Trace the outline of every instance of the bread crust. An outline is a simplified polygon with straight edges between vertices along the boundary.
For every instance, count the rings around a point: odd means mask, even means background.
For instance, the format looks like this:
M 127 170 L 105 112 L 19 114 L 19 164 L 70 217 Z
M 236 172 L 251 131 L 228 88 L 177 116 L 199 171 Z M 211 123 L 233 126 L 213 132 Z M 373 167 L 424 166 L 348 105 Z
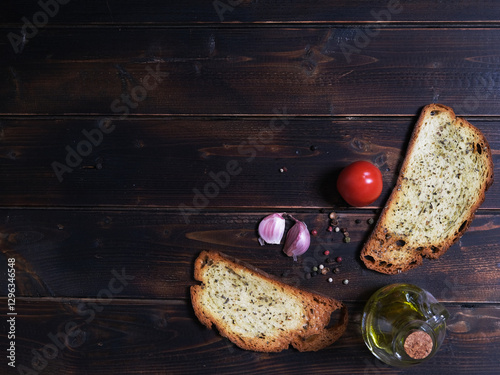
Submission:
M 493 183 L 493 164 L 490 147 L 482 132 L 464 119 L 456 116 L 451 108 L 441 104 L 431 104 L 424 107 L 412 133 L 405 157 L 395 186 L 383 209 L 374 229 L 370 235 L 361 252 L 361 258 L 367 267 L 376 271 L 387 274 L 395 274 L 408 271 L 419 266 L 423 263 L 423 258 L 436 259 L 442 256 L 467 230 L 473 221 L 476 211 L 485 200 L 485 193 Z M 457 231 L 451 236 L 446 238 L 436 238 L 434 242 L 412 247 L 407 251 L 412 253 L 406 253 L 404 262 L 392 262 L 397 250 L 400 245 L 404 246 L 405 238 L 395 235 L 387 230 L 388 214 L 397 206 L 401 196 L 401 188 L 406 183 L 405 179 L 412 156 L 415 152 L 417 140 L 425 125 L 426 120 L 440 112 L 446 112 L 453 120 L 457 127 L 462 127 L 472 134 L 480 148 L 480 153 L 483 153 L 481 160 L 485 163 L 486 175 L 474 200 L 465 213 L 465 219 L 460 221 Z
M 216 251 L 203 251 L 194 262 L 194 278 L 204 284 L 192 286 L 190 291 L 192 303 L 195 314 L 202 324 L 209 328 L 216 327 L 219 333 L 243 349 L 261 352 L 279 352 L 287 348 L 291 345 L 300 351 L 317 351 L 330 345 L 341 337 L 347 327 L 348 315 L 346 306 L 337 300 L 318 294 L 304 291 L 281 282 L 274 277 L 250 265 Z M 218 312 L 212 310 L 203 304 L 203 299 L 209 280 L 205 277 L 204 268 L 209 267 L 215 263 L 223 263 L 239 274 L 256 276 L 264 283 L 269 283 L 283 291 L 285 295 L 292 297 L 299 297 L 304 302 L 303 309 L 303 321 L 299 323 L 301 328 L 291 331 L 283 328 L 279 336 L 275 336 L 269 339 L 270 333 L 262 331 L 263 337 L 239 334 L 228 322 L 223 320 Z M 340 316 L 336 324 L 328 327 L 332 313 L 340 309 Z

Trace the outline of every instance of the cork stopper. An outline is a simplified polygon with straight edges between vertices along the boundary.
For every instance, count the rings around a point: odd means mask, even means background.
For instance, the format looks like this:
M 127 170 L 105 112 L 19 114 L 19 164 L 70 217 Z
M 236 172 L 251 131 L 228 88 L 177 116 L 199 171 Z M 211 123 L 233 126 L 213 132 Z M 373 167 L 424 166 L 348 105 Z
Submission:
M 407 336 L 404 342 L 404 350 L 411 358 L 416 359 L 423 359 L 427 357 L 431 352 L 433 348 L 433 341 L 430 335 L 422 330 L 418 330 L 413 332 Z

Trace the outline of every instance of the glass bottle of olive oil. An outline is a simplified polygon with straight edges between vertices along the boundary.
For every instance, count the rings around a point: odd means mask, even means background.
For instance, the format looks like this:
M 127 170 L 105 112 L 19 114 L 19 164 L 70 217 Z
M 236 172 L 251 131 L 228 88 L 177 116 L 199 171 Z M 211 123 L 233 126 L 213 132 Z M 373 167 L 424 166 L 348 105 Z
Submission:
M 414 285 L 408 284 L 393 284 L 384 287 L 375 292 L 368 301 L 364 309 L 362 320 L 362 332 L 365 343 L 373 354 L 378 358 L 389 365 L 402 367 L 416 364 L 428 359 L 434 355 L 444 339 L 446 331 L 446 320 L 449 316 L 448 311 L 428 292 Z

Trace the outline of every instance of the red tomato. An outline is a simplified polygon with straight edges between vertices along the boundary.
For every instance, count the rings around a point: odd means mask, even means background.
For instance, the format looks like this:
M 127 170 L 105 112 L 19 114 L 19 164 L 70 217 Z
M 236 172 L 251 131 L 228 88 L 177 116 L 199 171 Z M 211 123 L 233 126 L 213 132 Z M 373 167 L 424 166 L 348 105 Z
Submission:
M 379 169 L 368 161 L 356 161 L 342 170 L 337 181 L 337 188 L 340 194 L 345 201 L 352 206 L 359 207 L 366 206 L 374 202 L 381 195 L 383 184 L 382 175 Z

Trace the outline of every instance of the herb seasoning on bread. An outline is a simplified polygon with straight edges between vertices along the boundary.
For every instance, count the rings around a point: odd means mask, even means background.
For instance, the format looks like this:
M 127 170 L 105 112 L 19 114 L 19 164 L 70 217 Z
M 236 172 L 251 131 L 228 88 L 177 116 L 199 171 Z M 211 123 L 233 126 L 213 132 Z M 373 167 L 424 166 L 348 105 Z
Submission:
M 456 116 L 451 108 L 438 104 L 432 104 L 424 107 L 412 134 L 407 152 L 395 186 L 379 218 L 373 231 L 362 249 L 361 258 L 368 268 L 387 274 L 395 274 L 407 271 L 421 265 L 424 258 L 437 259 L 464 234 L 472 222 L 475 212 L 484 201 L 486 192 L 493 182 L 493 164 L 490 148 L 486 139 L 480 131 L 464 119 Z
M 301 290 L 283 283 L 263 272 L 221 253 L 212 251 L 203 251 L 195 261 L 195 279 L 203 284 L 191 286 L 191 299 L 196 316 L 208 328 L 215 326 L 221 335 L 227 338 L 243 349 L 262 352 L 280 352 L 291 345 L 300 351 L 316 351 L 331 345 L 344 333 L 347 325 L 347 309 L 340 301 L 317 294 Z M 332 313 L 338 310 L 339 315 L 335 324 L 330 324 Z

